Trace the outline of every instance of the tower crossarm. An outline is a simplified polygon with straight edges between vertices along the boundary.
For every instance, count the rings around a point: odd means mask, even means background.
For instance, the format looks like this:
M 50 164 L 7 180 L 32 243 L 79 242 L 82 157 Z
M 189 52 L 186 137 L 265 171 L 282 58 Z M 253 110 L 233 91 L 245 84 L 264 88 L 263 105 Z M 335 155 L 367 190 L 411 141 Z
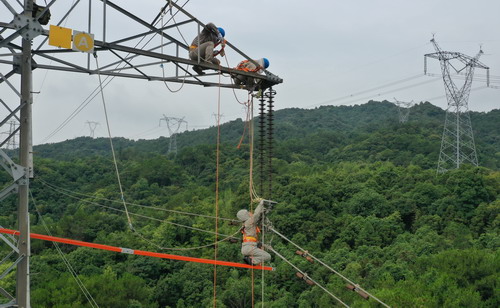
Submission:
M 101 40 L 93 39 L 93 53 L 100 56 L 101 68 L 92 69 L 89 62 L 78 56 L 80 51 L 69 48 L 61 48 L 46 43 L 51 32 L 37 24 L 30 25 L 29 30 L 35 33 L 28 33 L 15 22 L 15 17 L 12 22 L 0 21 L 0 51 L 7 48 L 12 55 L 20 52 L 21 46 L 17 43 L 21 37 L 29 35 L 31 37 L 38 36 L 43 37 L 38 47 L 32 49 L 33 68 L 90 74 L 98 74 L 108 76 L 170 82 L 184 83 L 209 87 L 241 88 L 233 83 L 215 82 L 211 76 L 221 73 L 245 76 L 259 81 L 263 89 L 282 83 L 283 79 L 267 70 L 262 74 L 243 71 L 202 61 L 195 61 L 183 56 L 189 49 L 189 43 L 173 36 L 179 36 L 171 30 L 177 29 L 182 36 L 180 28 L 201 31 L 206 25 L 173 1 L 166 1 L 159 15 L 151 22 L 144 20 L 118 3 L 107 0 L 103 2 L 103 14 L 107 14 L 106 7 L 118 13 L 117 17 L 121 22 L 110 23 L 105 17 Z M 124 19 L 128 22 L 132 21 L 137 27 L 119 31 L 117 36 L 110 40 L 106 39 L 107 28 L 115 30 Z M 254 60 L 226 40 L 226 52 L 230 49 L 240 56 L 254 63 Z M 161 44 L 153 40 L 150 46 L 146 49 L 135 44 L 136 40 L 147 38 L 149 43 L 154 37 L 161 37 Z M 11 65 L 18 71 L 19 61 L 14 58 L 1 58 L 0 64 Z M 202 76 L 191 71 L 188 66 L 196 66 L 213 71 Z M 155 69 L 159 65 L 166 68 L 167 76 L 163 70 Z M 168 17 L 169 13 L 176 18 Z M 30 30 L 32 26 L 36 26 L 34 30 Z M 168 20 L 163 22 L 165 15 Z M 57 26 L 62 23 L 63 17 Z M 1 1 L 7 4 L 7 0 Z
M 440 51 L 440 52 L 425 54 L 425 57 L 433 58 L 442 61 L 458 60 L 467 66 L 471 66 L 480 68 L 485 69 L 489 69 L 489 67 L 479 61 L 478 59 L 483 52 L 481 51 L 474 57 L 468 56 L 464 54 L 457 52 Z

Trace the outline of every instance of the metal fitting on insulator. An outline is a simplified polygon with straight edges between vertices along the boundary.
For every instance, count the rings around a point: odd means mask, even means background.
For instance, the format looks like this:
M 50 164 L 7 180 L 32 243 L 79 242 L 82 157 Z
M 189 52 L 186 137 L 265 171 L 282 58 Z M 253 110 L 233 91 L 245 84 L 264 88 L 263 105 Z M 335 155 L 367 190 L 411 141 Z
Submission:
M 370 296 L 365 292 L 360 289 L 356 286 L 351 284 L 347 284 L 346 287 L 347 289 L 357 293 L 360 296 L 367 300 Z
M 309 256 L 308 251 L 304 251 L 298 250 L 297 249 L 296 254 L 301 256 L 305 258 L 308 262 L 313 263 L 314 263 L 314 260 Z
M 265 94 L 266 97 L 271 98 L 276 95 L 277 92 L 274 89 L 270 88 Z
M 307 274 L 307 273 L 298 272 L 297 271 L 296 276 L 299 278 L 304 280 L 307 284 L 312 286 L 316 284 L 310 279 L 309 278 Z

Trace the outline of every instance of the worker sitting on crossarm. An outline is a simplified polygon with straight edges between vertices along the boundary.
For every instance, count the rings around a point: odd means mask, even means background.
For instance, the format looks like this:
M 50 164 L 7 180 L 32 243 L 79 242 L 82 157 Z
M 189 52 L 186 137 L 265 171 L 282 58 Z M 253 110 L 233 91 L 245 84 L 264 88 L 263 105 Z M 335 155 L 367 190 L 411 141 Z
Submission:
M 257 60 L 252 61 L 248 60 L 244 60 L 239 63 L 235 69 L 247 72 L 261 73 L 269 67 L 269 60 L 266 58 L 262 58 Z M 258 84 L 259 80 L 251 77 L 240 75 L 233 75 L 233 80 L 236 85 L 243 85 L 249 90 L 253 90 L 257 84 Z
M 258 226 L 261 222 L 264 209 L 264 199 L 259 204 L 255 210 L 253 214 L 245 209 L 238 211 L 237 216 L 238 219 L 243 222 L 242 232 L 243 234 L 243 239 L 241 251 L 244 257 L 244 261 L 248 264 L 252 265 L 256 265 L 271 259 L 271 255 L 267 252 L 261 249 L 261 244 L 258 240 L 258 233 L 260 233 L 260 230 Z
M 224 40 L 225 32 L 223 28 L 218 28 L 212 23 L 208 23 L 200 33 L 193 41 L 190 47 L 189 54 L 190 59 L 193 60 L 198 61 L 198 56 L 201 62 L 202 61 L 219 65 L 220 61 L 214 57 L 218 55 L 224 56 L 224 49 L 226 41 Z M 204 74 L 202 67 L 195 65 L 192 69 L 199 74 Z M 222 49 L 214 52 L 214 48 L 220 44 Z

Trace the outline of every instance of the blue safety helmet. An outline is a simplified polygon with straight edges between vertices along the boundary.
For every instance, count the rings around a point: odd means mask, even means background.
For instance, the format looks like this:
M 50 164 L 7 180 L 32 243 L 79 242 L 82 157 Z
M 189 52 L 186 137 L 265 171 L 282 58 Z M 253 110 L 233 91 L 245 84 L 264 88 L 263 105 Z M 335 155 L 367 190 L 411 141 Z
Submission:
M 268 68 L 270 63 L 269 64 L 269 60 L 267 58 L 263 58 L 264 66 L 264 68 Z
M 222 37 L 225 37 L 225 30 L 223 28 L 219 27 L 218 26 L 218 30 Z

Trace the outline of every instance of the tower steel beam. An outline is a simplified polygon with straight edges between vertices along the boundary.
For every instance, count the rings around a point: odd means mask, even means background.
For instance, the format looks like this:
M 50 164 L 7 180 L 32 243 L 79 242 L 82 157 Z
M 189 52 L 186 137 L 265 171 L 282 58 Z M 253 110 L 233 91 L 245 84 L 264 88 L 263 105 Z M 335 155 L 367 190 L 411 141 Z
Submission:
M 20 164 L 25 170 L 24 181 L 18 182 L 18 222 L 20 234 L 19 235 L 19 256 L 22 257 L 17 266 L 16 276 L 16 298 L 18 307 L 31 307 L 30 302 L 30 267 L 29 269 L 31 252 L 30 245 L 30 228 L 28 207 L 29 199 L 29 179 L 33 177 L 32 140 L 32 63 L 31 49 L 32 38 L 22 38 L 22 53 L 20 66 L 21 72 L 21 100 L 20 104 L 23 106 L 20 111 L 20 141 L 19 160 Z M 33 0 L 24 0 L 24 11 L 23 15 L 27 18 L 31 18 L 33 7 Z

